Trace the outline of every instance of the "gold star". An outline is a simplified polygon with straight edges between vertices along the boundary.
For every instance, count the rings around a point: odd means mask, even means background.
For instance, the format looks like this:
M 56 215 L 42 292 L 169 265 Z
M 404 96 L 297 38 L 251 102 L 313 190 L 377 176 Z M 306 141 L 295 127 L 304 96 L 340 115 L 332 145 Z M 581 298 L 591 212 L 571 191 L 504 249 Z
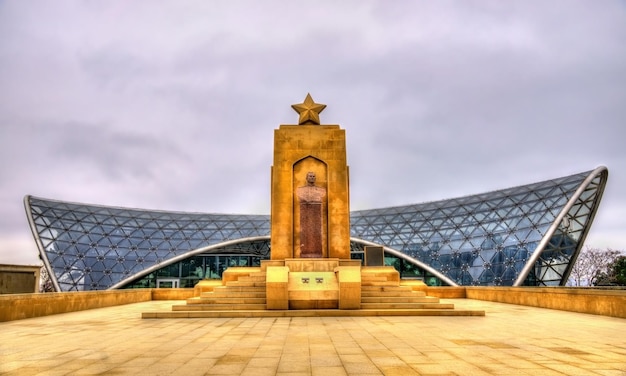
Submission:
M 307 95 L 303 103 L 291 105 L 295 111 L 299 113 L 299 125 L 310 124 L 315 124 L 319 125 L 320 123 L 319 113 L 325 109 L 326 105 L 322 104 L 315 103 L 309 93 Z

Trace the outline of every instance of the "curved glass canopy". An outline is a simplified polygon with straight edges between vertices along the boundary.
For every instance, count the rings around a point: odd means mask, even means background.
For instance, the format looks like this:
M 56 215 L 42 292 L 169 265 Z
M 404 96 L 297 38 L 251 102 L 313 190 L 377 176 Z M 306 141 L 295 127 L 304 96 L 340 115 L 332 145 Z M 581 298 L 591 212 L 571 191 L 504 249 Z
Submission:
M 416 276 L 453 285 L 564 285 L 596 213 L 608 176 L 608 170 L 603 166 L 595 170 L 537 183 L 481 194 L 433 202 L 387 208 L 356 211 L 351 212 L 351 253 L 357 258 L 364 245 L 384 245 L 388 262 L 400 269 L 404 276 Z M 158 278 L 176 275 L 182 286 L 201 278 L 210 278 L 232 263 L 252 265 L 269 258 L 270 215 L 243 215 L 188 213 L 111 207 L 65 202 L 26 196 L 25 205 L 28 219 L 42 259 L 52 278 L 57 291 L 97 290 L 146 285 L 138 282 L 145 277 Z

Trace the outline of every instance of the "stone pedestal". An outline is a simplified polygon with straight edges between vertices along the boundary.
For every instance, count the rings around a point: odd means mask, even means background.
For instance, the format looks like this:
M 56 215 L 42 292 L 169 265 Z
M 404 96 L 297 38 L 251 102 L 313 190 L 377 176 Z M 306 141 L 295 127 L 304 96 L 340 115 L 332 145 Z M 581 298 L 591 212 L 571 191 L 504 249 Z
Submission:
M 289 258 L 284 260 L 284 265 L 289 268 L 290 272 L 332 272 L 340 264 L 340 260 L 336 258 L 319 258 L 299 259 Z
M 285 310 L 289 309 L 288 283 L 289 273 L 289 268 L 282 266 L 268 266 L 266 273 L 266 306 L 268 310 Z
M 289 272 L 288 292 L 289 302 L 289 309 L 337 309 L 339 306 L 339 286 L 334 272 L 312 271 L 308 272 Z
M 361 289 L 360 260 L 342 260 L 334 258 L 300 259 L 289 258 L 282 261 L 273 260 L 265 262 L 262 267 L 267 271 L 266 284 L 267 309 L 272 310 L 295 309 L 295 310 L 312 309 L 359 309 L 361 301 Z
M 360 309 L 361 305 L 361 266 L 339 266 L 334 269 L 338 280 L 339 290 L 338 309 Z

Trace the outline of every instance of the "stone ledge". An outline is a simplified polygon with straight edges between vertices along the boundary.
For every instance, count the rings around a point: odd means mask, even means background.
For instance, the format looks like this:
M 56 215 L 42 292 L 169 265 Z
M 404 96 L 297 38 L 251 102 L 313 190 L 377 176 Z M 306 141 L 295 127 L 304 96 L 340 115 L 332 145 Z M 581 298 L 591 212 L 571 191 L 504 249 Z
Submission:
M 142 319 L 160 319 L 183 318 L 226 318 L 240 317 L 244 318 L 257 317 L 353 317 L 376 316 L 477 316 L 482 317 L 486 315 L 484 310 L 430 309 L 366 309 L 352 310 L 330 309 L 313 309 L 311 310 L 253 310 L 231 311 L 177 311 L 155 312 L 146 312 L 142 313 Z
M 479 287 L 465 287 L 465 297 L 469 299 L 483 300 L 527 306 L 607 316 L 626 318 L 626 290 L 617 290 L 611 289 L 605 290 L 582 288 L 548 287 L 495 287 L 481 286 Z M 430 296 L 430 287 L 427 292 Z
M 128 290 L 114 290 L 98 291 L 22 294 L 0 295 L 0 321 L 9 321 L 86 310 L 148 301 L 152 301 L 152 289 L 130 289 Z

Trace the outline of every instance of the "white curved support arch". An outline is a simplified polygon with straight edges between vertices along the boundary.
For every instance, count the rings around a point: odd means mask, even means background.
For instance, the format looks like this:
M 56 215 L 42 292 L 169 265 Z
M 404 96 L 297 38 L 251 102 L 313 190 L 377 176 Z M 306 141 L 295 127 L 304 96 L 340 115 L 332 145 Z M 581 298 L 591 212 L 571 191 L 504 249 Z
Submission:
M 593 170 L 581 184 L 557 216 L 539 243 L 512 286 L 521 286 L 541 255 L 545 250 L 548 243 L 563 220 L 570 210 L 575 204 L 592 181 L 603 174 L 608 175 L 608 169 L 604 166 L 600 166 Z M 606 182 L 606 178 L 599 184 L 597 196 L 595 197 L 596 203 L 593 210 L 590 212 L 588 222 L 592 222 L 596 213 L 599 201 L 601 200 Z M 578 242 L 577 247 L 572 257 L 570 263 L 574 263 L 583 244 L 588 231 L 584 230 Z
M 47 271 L 48 277 L 52 283 L 54 288 L 58 293 L 61 289 L 57 279 L 57 277 L 48 259 L 45 254 L 45 249 L 41 240 L 39 236 L 35 235 L 37 234 L 36 230 L 32 230 L 31 233 L 32 233 L 39 252 L 39 258 L 43 263 Z M 26 195 L 23 200 L 27 218 L 29 225 L 31 229 L 36 229 L 36 225 L 33 218 L 31 214 L 32 209 L 30 203 L 31 195 Z
M 131 282 L 137 279 L 147 275 L 155 271 L 167 266 L 183 260 L 198 254 L 200 254 L 227 246 L 255 241 L 270 240 L 270 236 L 259 236 L 255 237 L 251 237 L 238 239 L 224 242 L 192 250 L 187 253 L 179 255 L 159 264 L 154 265 L 151 267 L 143 270 L 131 276 L 126 278 L 107 289 L 108 290 L 118 289 Z

